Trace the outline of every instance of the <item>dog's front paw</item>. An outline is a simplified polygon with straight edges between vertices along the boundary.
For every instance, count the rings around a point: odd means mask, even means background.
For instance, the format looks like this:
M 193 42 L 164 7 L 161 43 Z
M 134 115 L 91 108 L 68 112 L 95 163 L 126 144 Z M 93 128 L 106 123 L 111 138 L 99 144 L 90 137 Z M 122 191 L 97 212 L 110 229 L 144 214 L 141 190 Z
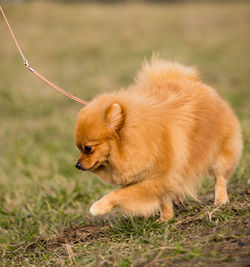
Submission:
M 112 202 L 110 200 L 109 196 L 104 196 L 103 198 L 95 202 L 90 208 L 90 212 L 93 216 L 102 215 L 107 213 L 112 210 L 113 206 Z
M 226 196 L 222 198 L 215 198 L 214 205 L 219 206 L 220 205 L 224 205 L 228 203 L 229 203 L 229 198 Z

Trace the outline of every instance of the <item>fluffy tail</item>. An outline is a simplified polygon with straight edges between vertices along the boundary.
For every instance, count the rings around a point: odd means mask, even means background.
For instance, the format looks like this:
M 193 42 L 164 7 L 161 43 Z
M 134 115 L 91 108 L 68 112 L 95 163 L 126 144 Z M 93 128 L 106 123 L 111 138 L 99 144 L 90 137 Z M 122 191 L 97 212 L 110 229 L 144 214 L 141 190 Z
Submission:
M 199 81 L 200 79 L 198 71 L 193 67 L 187 67 L 178 63 L 161 60 L 154 56 L 151 61 L 152 62 L 145 61 L 142 71 L 139 72 L 136 79 L 136 84 L 140 86 L 151 86 L 149 85 L 155 86 L 159 85 L 163 83 L 167 80 L 178 80 L 183 79 L 195 81 Z

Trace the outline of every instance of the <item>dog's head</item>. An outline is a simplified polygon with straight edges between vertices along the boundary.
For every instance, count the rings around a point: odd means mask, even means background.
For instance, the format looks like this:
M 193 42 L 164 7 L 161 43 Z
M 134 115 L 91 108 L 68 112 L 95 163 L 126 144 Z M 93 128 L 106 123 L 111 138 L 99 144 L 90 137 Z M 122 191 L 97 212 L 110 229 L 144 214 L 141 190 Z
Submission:
M 93 103 L 91 103 L 80 111 L 78 117 L 75 130 L 75 140 L 76 144 L 79 149 L 81 154 L 78 160 L 75 165 L 76 168 L 80 170 L 93 171 L 100 167 L 104 166 L 109 160 L 110 154 L 112 147 L 112 143 L 119 138 L 119 132 L 122 126 L 124 120 L 124 116 L 123 111 L 121 105 L 117 103 L 101 104 L 97 101 Z

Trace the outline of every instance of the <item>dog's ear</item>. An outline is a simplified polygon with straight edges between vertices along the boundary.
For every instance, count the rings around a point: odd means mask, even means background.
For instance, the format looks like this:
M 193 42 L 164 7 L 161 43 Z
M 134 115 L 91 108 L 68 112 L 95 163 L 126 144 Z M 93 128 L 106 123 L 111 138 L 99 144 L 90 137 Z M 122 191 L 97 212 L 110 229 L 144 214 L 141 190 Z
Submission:
M 117 132 L 120 130 L 124 121 L 124 114 L 122 108 L 119 104 L 115 103 L 113 103 L 106 109 L 105 116 L 105 122 L 106 122 L 108 127 L 113 130 Z

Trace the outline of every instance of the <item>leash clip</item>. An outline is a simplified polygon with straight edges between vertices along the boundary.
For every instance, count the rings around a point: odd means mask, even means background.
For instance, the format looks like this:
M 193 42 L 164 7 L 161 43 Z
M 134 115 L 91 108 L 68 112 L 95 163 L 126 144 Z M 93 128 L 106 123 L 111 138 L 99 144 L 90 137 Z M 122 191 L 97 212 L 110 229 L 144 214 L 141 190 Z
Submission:
M 26 60 L 23 56 L 23 61 L 25 62 L 23 62 L 26 67 L 32 72 L 34 72 L 34 69 L 32 69 L 28 62 L 28 60 Z
M 57 90 L 57 91 L 74 100 L 84 105 L 86 105 L 89 103 L 65 91 L 48 80 L 32 68 L 31 67 L 26 59 L 23 54 L 19 45 L 11 28 L 6 17 L 2 8 L 0 4 L 0 12 L 1 12 L 4 19 L 12 37 L 21 56 L 24 64 L 26 67 L 27 68 L 38 77 L 49 85 L 53 88 Z M 0 1 L 1 3 L 1 0 Z

